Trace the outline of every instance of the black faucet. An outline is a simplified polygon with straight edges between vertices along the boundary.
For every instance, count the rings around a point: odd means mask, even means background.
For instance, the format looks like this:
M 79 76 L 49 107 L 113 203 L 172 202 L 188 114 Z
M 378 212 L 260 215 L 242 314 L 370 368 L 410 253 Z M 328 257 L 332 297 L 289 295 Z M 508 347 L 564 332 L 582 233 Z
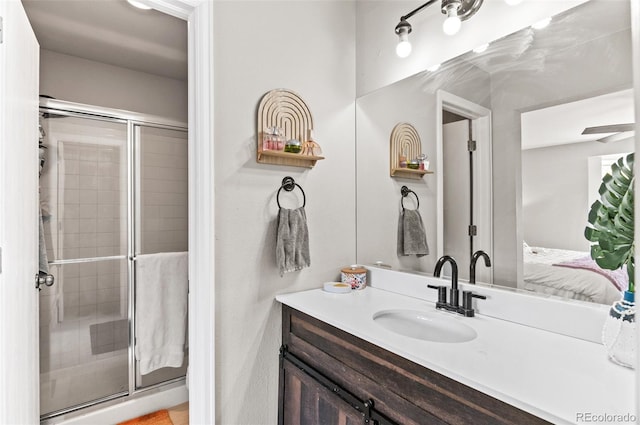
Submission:
M 470 268 L 469 283 L 476 284 L 476 264 L 479 258 L 482 257 L 484 258 L 484 263 L 486 267 L 490 267 L 491 263 L 490 259 L 487 253 L 481 250 L 477 250 L 473 255 L 471 259 Z
M 450 263 L 452 272 L 451 279 L 450 302 L 446 304 L 441 307 L 450 310 L 457 310 L 459 303 L 458 276 L 458 269 L 456 261 L 452 257 L 448 255 L 443 255 L 437 262 L 433 273 L 434 277 L 440 277 L 442 268 L 446 262 Z
M 438 289 L 438 300 L 436 304 L 436 309 L 443 309 L 461 314 L 468 317 L 474 317 L 474 310 L 472 307 L 472 298 L 477 298 L 486 299 L 485 296 L 475 294 L 470 291 L 463 291 L 463 305 L 459 306 L 458 273 L 457 263 L 450 255 L 443 255 L 437 262 L 434 271 L 434 277 L 440 277 L 443 265 L 447 262 L 451 263 L 452 274 L 451 279 L 450 302 L 447 302 L 446 287 L 442 286 L 428 285 L 429 288 Z M 485 255 L 485 262 L 489 261 L 486 253 L 482 253 Z

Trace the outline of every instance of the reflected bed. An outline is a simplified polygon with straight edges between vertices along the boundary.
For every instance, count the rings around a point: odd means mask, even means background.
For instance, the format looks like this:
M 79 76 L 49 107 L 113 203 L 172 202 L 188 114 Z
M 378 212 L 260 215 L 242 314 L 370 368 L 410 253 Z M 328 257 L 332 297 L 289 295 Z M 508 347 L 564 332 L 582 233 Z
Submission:
M 626 271 L 620 270 L 615 271 L 599 269 L 591 259 L 588 252 L 538 247 L 530 247 L 525 244 L 523 252 L 523 288 L 530 291 L 567 298 L 605 304 L 610 304 L 621 299 L 622 293 L 627 287 Z

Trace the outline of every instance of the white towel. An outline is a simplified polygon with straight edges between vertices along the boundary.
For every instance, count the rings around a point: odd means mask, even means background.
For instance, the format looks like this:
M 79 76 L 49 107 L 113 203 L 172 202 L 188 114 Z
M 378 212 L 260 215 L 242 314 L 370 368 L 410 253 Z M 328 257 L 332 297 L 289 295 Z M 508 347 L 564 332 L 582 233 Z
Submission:
M 181 367 L 184 359 L 184 352 L 186 329 L 188 289 L 188 257 L 186 252 L 138 255 L 136 261 L 136 297 L 135 306 L 136 358 L 139 362 L 140 373 L 144 375 L 162 367 Z

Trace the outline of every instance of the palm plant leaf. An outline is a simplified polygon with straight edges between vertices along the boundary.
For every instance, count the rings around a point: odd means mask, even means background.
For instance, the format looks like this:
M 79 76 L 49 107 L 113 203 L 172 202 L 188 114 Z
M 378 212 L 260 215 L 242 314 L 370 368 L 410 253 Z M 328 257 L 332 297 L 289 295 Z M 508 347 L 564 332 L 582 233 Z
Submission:
M 615 270 L 626 265 L 629 278 L 629 292 L 634 292 L 634 192 L 635 180 L 633 170 L 634 154 L 632 153 L 614 163 L 610 174 L 605 175 L 599 188 L 600 200 L 593 203 L 589 212 L 588 219 L 589 226 L 585 228 L 585 236 L 591 243 L 591 256 L 601 268 Z

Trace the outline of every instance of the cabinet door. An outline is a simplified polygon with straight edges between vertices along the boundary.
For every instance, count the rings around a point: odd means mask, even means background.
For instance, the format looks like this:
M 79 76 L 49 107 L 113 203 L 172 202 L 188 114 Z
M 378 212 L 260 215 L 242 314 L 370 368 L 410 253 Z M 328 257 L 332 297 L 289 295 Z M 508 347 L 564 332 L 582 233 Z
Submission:
M 281 402 L 279 416 L 279 425 L 307 425 L 311 424 L 334 425 L 361 425 L 364 419 L 361 413 L 338 396 L 326 388 L 320 383 L 285 359 L 283 359 L 283 366 L 281 372 Z

